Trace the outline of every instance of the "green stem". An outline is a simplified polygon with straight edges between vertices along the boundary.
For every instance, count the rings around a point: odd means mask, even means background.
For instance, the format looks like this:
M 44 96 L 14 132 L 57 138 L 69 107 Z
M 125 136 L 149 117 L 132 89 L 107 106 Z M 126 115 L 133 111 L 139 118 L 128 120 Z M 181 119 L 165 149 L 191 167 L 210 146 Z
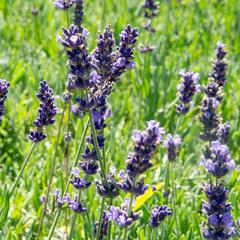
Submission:
M 43 222 L 46 210 L 47 210 L 47 206 L 50 192 L 53 175 L 53 173 L 55 166 L 56 159 L 57 153 L 57 149 L 60 137 L 61 129 L 63 122 L 63 120 L 66 108 L 66 104 L 64 104 L 64 106 L 61 117 L 59 128 L 58 130 L 56 142 L 54 152 L 54 156 L 52 161 L 51 162 L 50 170 L 49 171 L 48 176 L 49 174 L 49 179 L 46 196 L 44 203 L 44 206 L 41 214 L 40 223 L 38 229 L 37 236 L 36 240 L 38 240 L 40 236 L 41 232 L 41 229 Z
M 57 223 L 60 216 L 61 210 L 61 208 L 59 208 L 56 215 L 54 219 L 54 221 L 51 228 L 47 239 L 50 240 L 51 239 L 55 228 Z
M 38 143 L 33 143 L 33 145 L 32 145 L 30 150 L 26 158 L 25 159 L 23 164 L 17 177 L 17 178 L 14 183 L 12 188 L 11 189 L 9 193 L 9 198 L 11 197 L 14 191 L 17 186 L 20 179 L 27 164 L 28 163 L 31 156 L 35 147 L 37 144 Z
M 72 222 L 71 227 L 69 238 L 68 240 L 72 240 L 72 238 L 74 234 L 75 230 L 75 226 L 78 213 L 76 212 L 75 211 Z M 81 194 L 81 190 L 79 190 L 78 201 L 80 201 Z
M 174 136 L 176 134 L 179 128 L 181 122 L 182 116 L 181 114 L 178 119 L 178 121 L 174 132 Z
M 104 206 L 104 198 L 102 198 L 102 202 L 100 212 L 98 223 L 98 229 L 96 239 L 99 240 L 100 238 L 101 229 L 102 225 L 102 221 Z
M 68 142 L 67 140 L 65 149 L 64 154 L 64 166 L 66 177 L 66 181 L 68 177 L 68 164 L 69 158 L 68 160 L 69 144 L 69 140 Z M 69 133 L 71 132 L 69 132 L 70 120 L 70 114 L 71 106 L 69 102 L 68 106 L 68 110 L 67 123 L 67 137 L 69 137 Z
M 172 188 L 172 196 L 173 212 L 174 217 L 176 224 L 177 234 L 178 240 L 180 237 L 179 225 L 178 221 L 177 216 L 176 199 L 176 192 L 175 192 L 176 190 L 174 182 L 174 168 L 172 163 L 171 174 L 171 178 L 172 184 L 171 182 Z
M 167 161 L 167 167 L 165 173 L 165 182 L 164 193 L 166 197 L 167 200 L 168 198 L 168 194 L 169 180 L 169 173 L 170 163 L 171 162 Z
M 110 240 L 111 240 L 111 231 L 112 223 L 113 222 L 109 221 L 108 226 L 108 230 L 107 239 Z M 111 198 L 110 197 L 109 208 L 110 210 L 110 206 L 111 207 L 113 203 L 113 199 Z
M 86 136 L 87 131 L 89 123 L 89 120 L 86 125 L 80 141 L 80 143 L 77 151 L 76 156 L 72 169 L 77 165 L 77 163 L 80 153 L 81 153 L 84 142 L 84 140 Z M 47 239 L 49 240 L 51 239 L 57 223 L 60 215 L 61 209 L 62 208 L 59 208 L 56 215 L 55 216 L 53 224 L 50 231 Z M 72 175 L 71 173 L 69 176 L 69 178 L 67 184 L 63 193 L 63 197 L 65 195 L 68 190 L 69 184 L 70 186 L 70 182 Z
M 101 155 L 99 148 L 97 137 L 97 135 L 93 120 L 92 112 L 90 110 L 89 115 L 91 127 L 91 131 L 93 136 L 94 145 L 96 150 L 98 161 L 99 159 L 102 174 L 107 188 L 109 189 L 109 183 L 108 183 L 106 174 L 103 161 Z

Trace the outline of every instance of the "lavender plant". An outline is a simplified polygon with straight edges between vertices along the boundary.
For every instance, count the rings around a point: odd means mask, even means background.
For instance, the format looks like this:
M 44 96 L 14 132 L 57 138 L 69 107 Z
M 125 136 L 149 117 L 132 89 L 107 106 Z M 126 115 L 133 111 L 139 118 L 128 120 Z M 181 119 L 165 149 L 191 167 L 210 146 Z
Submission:
M 69 29 L 64 28 L 62 36 L 58 35 L 57 39 L 65 48 L 68 59 L 69 67 L 69 71 L 67 89 L 70 91 L 74 90 L 82 92 L 81 97 L 77 97 L 76 101 L 78 105 L 78 109 L 74 108 L 74 112 L 85 112 L 89 115 L 91 130 L 90 136 L 86 138 L 86 144 L 84 152 L 82 156 L 84 161 L 79 162 L 79 166 L 85 175 L 83 178 L 76 176 L 70 180 L 70 184 L 81 189 L 85 188 L 91 184 L 88 181 L 88 176 L 96 174 L 98 169 L 98 163 L 100 163 L 101 175 L 103 179 L 96 181 L 96 186 L 99 194 L 104 197 L 113 197 L 118 194 L 117 186 L 114 182 L 114 177 L 110 174 L 106 174 L 106 161 L 103 155 L 105 138 L 104 139 L 103 131 L 106 126 L 105 119 L 111 115 L 106 105 L 106 100 L 112 90 L 115 83 L 125 71 L 134 66 L 133 57 L 133 50 L 136 43 L 137 30 L 128 25 L 121 34 L 121 40 L 116 50 L 114 52 L 114 42 L 112 33 L 110 27 L 107 27 L 104 33 L 99 35 L 96 49 L 90 54 L 87 47 L 87 39 L 88 31 L 82 27 L 82 17 L 83 13 L 82 6 L 82 1 L 76 1 L 75 18 L 75 25 L 71 25 Z M 50 239 L 58 219 L 57 214 L 48 239 Z M 99 223 L 102 221 L 99 218 Z
M 236 167 L 235 161 L 231 159 L 229 155 L 229 150 L 227 146 L 222 144 L 228 141 L 230 124 L 222 124 L 222 120 L 221 113 L 217 111 L 217 109 L 222 99 L 222 91 L 226 81 L 226 61 L 225 57 L 227 53 L 226 50 L 226 46 L 219 41 L 217 44 L 216 56 L 217 60 L 213 62 L 213 70 L 210 76 L 209 84 L 205 88 L 205 95 L 202 104 L 202 111 L 200 115 L 200 120 L 203 124 L 203 130 L 201 136 L 207 143 L 203 155 L 201 164 L 205 167 L 210 176 L 209 183 L 204 185 L 203 190 L 205 193 L 207 201 L 203 201 L 203 210 L 206 214 L 208 218 L 207 222 L 202 222 L 202 231 L 204 239 L 228 239 L 237 234 L 233 225 L 234 223 L 231 213 L 232 208 L 230 203 L 227 203 L 228 195 L 228 189 L 224 186 L 224 182 L 223 178 L 232 170 Z M 215 185 L 212 181 L 211 176 L 215 177 Z

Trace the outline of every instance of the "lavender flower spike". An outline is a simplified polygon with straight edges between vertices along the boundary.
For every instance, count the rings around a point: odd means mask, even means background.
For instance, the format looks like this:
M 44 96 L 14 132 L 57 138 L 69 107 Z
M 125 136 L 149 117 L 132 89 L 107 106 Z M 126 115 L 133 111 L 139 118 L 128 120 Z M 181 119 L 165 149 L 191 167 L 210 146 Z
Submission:
M 149 223 L 150 227 L 155 228 L 159 226 L 162 221 L 164 221 L 164 219 L 168 216 L 172 215 L 172 213 L 171 209 L 166 206 L 161 206 L 157 205 L 153 210 L 151 216 L 149 220 Z
M 181 139 L 180 139 L 179 135 L 174 135 L 174 136 L 170 134 L 167 134 L 167 139 L 163 142 L 163 146 L 167 149 L 167 152 L 168 160 L 171 162 L 175 160 L 176 160 L 178 153 L 178 147 L 179 147 L 181 143 Z
M 54 0 L 53 4 L 58 8 L 62 10 L 66 10 L 72 6 L 73 6 L 73 5 L 75 2 L 75 0 Z
M 199 91 L 200 89 L 200 85 L 198 84 L 199 78 L 199 73 L 195 73 L 191 71 L 185 71 L 183 68 L 179 73 L 181 77 L 180 83 L 179 83 L 177 87 L 178 93 L 179 102 L 181 102 L 175 107 L 177 107 L 177 111 L 182 114 L 184 114 L 188 113 L 192 106 L 192 99 L 195 93 Z
M 138 32 L 136 28 L 132 28 L 130 25 L 126 25 L 128 26 L 120 33 L 121 38 L 117 53 L 116 54 L 116 58 L 115 60 L 112 68 L 111 81 L 116 82 L 121 75 L 129 68 L 132 68 L 135 64 L 134 60 L 133 51 L 137 42 L 137 40 Z
M 163 140 L 162 135 L 164 132 L 163 128 L 160 128 L 158 123 L 155 121 L 150 121 L 148 122 L 147 123 L 147 128 L 143 131 L 135 131 L 132 140 L 134 144 L 134 152 L 129 154 L 127 158 L 127 174 L 132 177 L 136 176 L 144 172 L 149 168 L 152 166 L 150 159 L 154 154 L 156 149 L 156 146 Z
M 34 126 L 35 124 L 36 130 L 30 132 L 29 137 L 30 140 L 34 142 L 39 142 L 45 139 L 47 135 L 43 132 L 43 130 L 45 126 L 53 124 L 55 121 L 55 117 L 57 113 L 57 107 L 54 102 L 54 99 L 52 90 L 48 86 L 46 81 L 41 81 L 43 82 L 40 82 L 39 94 L 37 94 L 38 99 L 39 97 L 40 103 L 38 111 L 39 113 L 37 119 L 33 122 Z
M 207 198 L 207 202 L 203 201 L 203 207 L 204 211 L 208 216 L 208 222 L 206 225 L 205 221 L 202 225 L 202 229 L 203 235 L 205 239 L 213 240 L 218 239 L 224 240 L 233 237 L 236 233 L 233 224 L 234 223 L 230 212 L 231 210 L 231 204 L 225 202 L 228 198 L 228 189 L 221 184 L 216 186 L 211 184 L 209 185 L 205 185 L 203 189 L 205 193 Z
M 5 106 L 4 104 L 7 98 L 8 90 L 8 89 L 10 85 L 11 84 L 7 81 L 3 79 L 0 79 L 0 123 L 2 120 L 2 118 L 5 112 Z
M 220 42 L 217 43 L 216 55 L 216 59 L 217 60 L 213 61 L 213 69 L 210 75 L 212 81 L 213 81 L 219 85 L 220 87 L 225 85 L 226 80 L 226 76 L 227 64 L 225 57 L 227 55 L 226 46 Z

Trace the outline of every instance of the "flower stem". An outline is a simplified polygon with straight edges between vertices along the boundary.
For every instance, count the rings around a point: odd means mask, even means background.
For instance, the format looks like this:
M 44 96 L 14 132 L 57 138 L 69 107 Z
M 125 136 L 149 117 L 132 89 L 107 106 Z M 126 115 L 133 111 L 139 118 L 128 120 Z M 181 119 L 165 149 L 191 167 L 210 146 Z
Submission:
M 101 171 L 102 174 L 107 188 L 109 189 L 109 183 L 108 183 L 106 174 L 103 161 L 102 160 L 101 154 L 99 148 L 97 137 L 97 135 L 93 120 L 92 112 L 90 110 L 89 115 L 91 127 L 91 131 L 93 136 L 94 145 L 96 150 L 97 156 L 97 157 L 100 163 Z
M 176 223 L 177 235 L 178 239 L 180 239 L 179 223 L 178 222 L 177 215 L 176 200 L 176 188 L 174 182 L 174 167 L 172 163 L 171 168 L 171 180 L 172 184 L 171 182 L 172 188 L 172 196 L 173 212 L 174 218 Z
M 11 197 L 14 191 L 17 186 L 20 179 L 27 164 L 28 163 L 31 156 L 35 147 L 37 144 L 38 143 L 33 143 L 33 145 L 32 145 L 30 150 L 26 158 L 25 159 L 23 164 L 17 177 L 17 178 L 14 183 L 9 193 L 9 198 Z
M 111 231 L 112 223 L 113 222 L 109 221 L 108 226 L 108 230 L 107 239 L 110 240 L 111 240 Z M 111 198 L 110 197 L 109 206 L 109 210 L 110 208 L 111 207 L 113 203 L 113 199 Z
M 83 147 L 85 136 L 86 138 L 87 128 L 88 130 L 89 121 L 88 121 L 83 132 L 82 137 L 80 141 L 80 143 L 77 151 L 76 156 L 72 169 L 77 165 L 77 163 L 78 159 Z M 54 221 L 53 223 L 47 239 L 50 240 L 52 236 L 56 226 L 59 216 L 60 216 L 61 208 L 59 208 L 56 215 L 55 216 Z M 63 197 L 65 195 L 68 190 L 69 184 L 70 186 L 70 182 L 72 175 L 71 173 L 69 176 L 69 178 L 67 184 L 63 193 Z
M 46 196 L 44 203 L 44 206 L 41 215 L 40 219 L 40 223 L 38 229 L 36 240 L 38 240 L 40 236 L 41 232 L 41 228 L 43 223 L 43 221 L 47 207 L 51 186 L 53 175 L 53 173 L 55 165 L 57 153 L 57 149 L 60 137 L 61 129 L 63 122 L 63 120 L 66 108 L 66 104 L 64 104 L 64 105 L 60 121 L 59 129 L 58 130 L 57 137 L 55 145 L 53 161 L 52 159 L 51 164 L 49 172 L 49 179 Z
M 98 229 L 96 239 L 99 240 L 100 238 L 101 229 L 102 225 L 102 221 L 104 206 L 104 198 L 102 198 L 102 202 L 101 206 L 100 213 L 98 221 Z

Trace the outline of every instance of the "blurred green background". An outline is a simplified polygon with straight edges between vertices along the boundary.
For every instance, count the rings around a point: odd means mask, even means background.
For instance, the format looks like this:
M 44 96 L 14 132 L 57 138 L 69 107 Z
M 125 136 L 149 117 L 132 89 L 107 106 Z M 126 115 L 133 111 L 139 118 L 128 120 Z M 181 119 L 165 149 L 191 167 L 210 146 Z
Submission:
M 232 158 L 239 164 L 240 131 L 239 127 L 240 93 L 240 0 L 160 1 L 159 16 L 152 21 L 157 32 L 149 38 L 148 34 L 142 27 L 144 20 L 139 0 L 85 0 L 85 10 L 84 27 L 89 30 L 89 51 L 94 50 L 97 33 L 103 30 L 106 25 L 111 24 L 117 42 L 120 32 L 128 23 L 139 29 L 138 47 L 148 41 L 156 47 L 153 53 L 143 54 L 137 49 L 135 53 L 136 59 L 136 67 L 121 78 L 108 102 L 113 114 L 108 123 L 109 127 L 106 134 L 109 143 L 107 151 L 108 161 L 119 170 L 123 168 L 128 151 L 132 148 L 130 140 L 133 129 L 143 129 L 147 120 L 156 119 L 166 131 L 173 133 L 178 119 L 175 109 L 177 84 L 179 80 L 178 70 L 184 68 L 199 72 L 202 86 L 206 83 L 211 69 L 211 59 L 214 58 L 216 42 L 220 40 L 227 45 L 229 68 L 223 103 L 221 107 L 224 121 L 229 121 L 231 126 L 231 138 L 229 146 Z M 0 177 L 3 184 L 11 185 L 30 146 L 28 133 L 37 114 L 38 101 L 35 96 L 40 81 L 45 79 L 53 89 L 60 112 L 63 104 L 61 99 L 67 76 L 66 56 L 61 46 L 56 40 L 56 34 L 61 33 L 61 27 L 67 26 L 66 13 L 55 8 L 51 0 L 0 0 L 0 77 L 12 82 L 6 105 L 6 114 L 0 128 Z M 200 239 L 200 224 L 204 217 L 199 211 L 203 195 L 199 187 L 207 178 L 206 172 L 199 165 L 204 144 L 199 138 L 201 125 L 197 119 L 202 93 L 196 97 L 196 107 L 182 119 L 178 132 L 183 139 L 179 159 L 175 166 L 178 190 L 177 200 L 179 219 L 182 235 L 181 239 Z M 41 144 L 31 159 L 14 199 L 11 203 L 11 217 L 4 232 L 6 239 L 34 239 L 40 206 L 39 197 L 46 191 L 47 175 L 53 153 L 53 147 L 57 133 L 57 126 L 48 128 L 48 139 Z M 131 238 L 136 239 L 136 228 L 140 239 L 148 239 L 149 232 L 147 222 L 152 204 L 164 203 L 161 189 L 142 207 L 143 215 L 142 220 L 132 228 Z M 163 181 L 166 163 L 165 152 L 161 147 L 154 159 L 154 167 L 146 173 L 146 183 L 155 184 Z M 233 205 L 233 214 L 235 221 L 240 215 L 239 201 L 240 195 L 239 176 L 239 167 L 225 179 L 231 191 L 230 200 Z M 81 122 L 72 116 L 70 125 L 74 138 L 70 147 L 70 161 L 73 161 L 81 135 Z M 59 187 L 63 157 L 64 143 L 61 139 L 53 188 Z M 161 239 L 176 239 L 173 220 L 169 220 L 161 231 Z M 93 185 L 86 198 L 89 209 L 95 209 L 93 218 L 97 218 L 98 197 L 93 196 Z M 63 216 L 56 230 L 56 239 L 64 239 L 65 229 Z M 45 219 L 43 231 L 46 236 L 52 220 L 51 213 Z M 81 239 L 81 228 L 83 223 L 81 219 L 77 227 L 76 239 Z M 58 114 L 56 125 L 60 123 Z M 120 197 L 115 204 L 122 202 Z M 73 8 L 69 14 L 73 17 Z M 66 129 L 65 123 L 63 134 Z

